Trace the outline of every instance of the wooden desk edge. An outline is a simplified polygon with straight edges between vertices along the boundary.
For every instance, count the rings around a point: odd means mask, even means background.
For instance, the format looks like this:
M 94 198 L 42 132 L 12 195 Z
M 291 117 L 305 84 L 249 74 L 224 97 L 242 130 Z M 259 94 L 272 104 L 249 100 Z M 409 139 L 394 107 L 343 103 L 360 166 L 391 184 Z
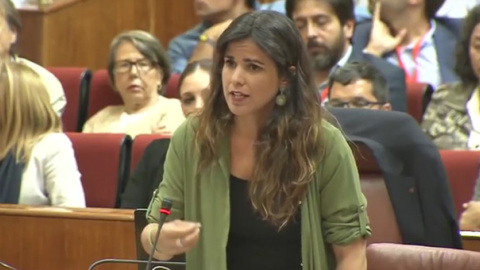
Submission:
M 39 4 L 30 4 L 20 5 L 17 9 L 21 12 L 45 13 L 50 13 L 79 2 L 86 1 L 84 0 L 64 0 L 62 1 L 58 1 L 51 4 L 47 4 L 43 5 Z
M 107 220 L 128 221 L 134 221 L 134 210 L 118 209 L 92 208 L 64 208 L 42 207 L 30 207 L 26 206 L 6 207 L 3 204 L 0 208 L 0 216 L 21 216 L 44 217 L 59 217 L 75 219 Z

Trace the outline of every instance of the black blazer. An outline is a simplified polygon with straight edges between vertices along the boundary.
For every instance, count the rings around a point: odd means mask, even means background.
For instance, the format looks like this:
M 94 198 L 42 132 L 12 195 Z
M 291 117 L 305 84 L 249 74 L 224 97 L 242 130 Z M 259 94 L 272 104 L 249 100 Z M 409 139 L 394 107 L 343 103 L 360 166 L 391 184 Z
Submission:
M 143 208 L 147 208 L 153 196 L 153 193 L 158 187 L 163 178 L 165 160 L 170 141 L 170 139 L 158 139 L 149 144 L 146 148 L 140 160 L 135 169 L 132 173 L 121 199 L 121 208 L 132 209 Z
M 448 182 L 447 176 L 438 150 L 428 137 L 423 133 L 421 128 L 415 120 L 407 114 L 399 112 L 361 109 L 346 109 L 330 108 L 330 112 L 336 119 L 350 141 L 364 144 L 370 148 L 382 171 L 396 216 L 404 244 L 424 245 L 438 247 L 461 248 L 462 244 L 456 219 L 455 209 Z
M 407 102 L 406 83 L 405 74 L 403 70 L 397 66 L 390 63 L 383 59 L 367 54 L 353 50 L 349 62 L 355 60 L 360 61 L 364 61 L 368 62 L 378 70 L 382 74 L 386 81 L 388 85 L 389 91 L 389 101 L 392 106 L 393 110 L 397 111 L 406 112 L 407 110 Z

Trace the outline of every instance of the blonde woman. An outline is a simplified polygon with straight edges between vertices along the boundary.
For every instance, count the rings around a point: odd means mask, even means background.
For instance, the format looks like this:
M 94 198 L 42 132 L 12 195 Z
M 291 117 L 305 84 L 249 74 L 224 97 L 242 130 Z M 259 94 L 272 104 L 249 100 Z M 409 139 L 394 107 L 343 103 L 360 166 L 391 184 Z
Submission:
M 49 205 L 65 207 L 85 207 L 85 199 L 71 142 L 65 134 L 61 133 L 61 121 L 50 104 L 49 95 L 39 75 L 33 70 L 25 65 L 13 62 L 5 62 L 0 64 L 0 203 L 35 205 Z

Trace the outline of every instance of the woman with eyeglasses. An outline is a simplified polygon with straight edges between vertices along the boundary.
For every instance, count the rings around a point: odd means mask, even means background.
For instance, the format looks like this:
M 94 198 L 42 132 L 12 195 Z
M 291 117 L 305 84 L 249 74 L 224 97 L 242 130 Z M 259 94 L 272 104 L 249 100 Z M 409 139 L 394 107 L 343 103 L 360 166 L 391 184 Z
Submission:
M 180 100 L 166 98 L 161 95 L 166 87 L 170 76 L 170 66 L 165 52 L 158 39 L 144 31 L 135 30 L 122 33 L 113 39 L 111 46 L 108 67 L 108 73 L 113 87 L 120 95 L 123 101 L 123 105 L 109 106 L 103 109 L 89 119 L 83 128 L 83 132 L 96 133 L 125 133 L 133 137 L 139 134 L 149 134 L 153 133 L 170 134 L 184 121 Z

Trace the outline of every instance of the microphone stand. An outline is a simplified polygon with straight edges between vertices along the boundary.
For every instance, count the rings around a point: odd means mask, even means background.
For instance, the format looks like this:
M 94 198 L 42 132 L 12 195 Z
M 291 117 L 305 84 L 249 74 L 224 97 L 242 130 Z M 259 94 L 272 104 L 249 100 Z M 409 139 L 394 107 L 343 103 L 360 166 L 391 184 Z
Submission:
M 88 270 L 92 270 L 97 266 L 103 264 L 111 263 L 132 264 L 148 265 L 150 261 L 142 260 L 120 259 L 103 259 L 98 261 L 97 261 L 90 266 Z M 183 262 L 157 261 L 153 263 L 159 264 L 163 264 L 165 266 L 156 266 L 151 270 L 170 270 L 172 269 L 168 267 L 175 266 L 186 266 L 186 263 Z

